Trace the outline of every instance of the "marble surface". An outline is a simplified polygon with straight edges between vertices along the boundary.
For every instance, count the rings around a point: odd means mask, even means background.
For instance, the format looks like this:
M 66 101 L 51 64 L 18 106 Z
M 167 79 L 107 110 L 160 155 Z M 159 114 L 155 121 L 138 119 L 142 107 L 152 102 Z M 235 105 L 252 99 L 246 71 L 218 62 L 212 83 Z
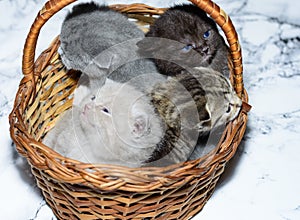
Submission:
M 285 0 L 215 0 L 231 17 L 239 34 L 243 51 L 244 69 L 244 82 L 250 98 L 250 103 L 253 107 L 249 117 L 248 129 L 235 157 L 229 164 L 216 189 L 214 194 L 202 211 L 193 219 L 210 220 L 217 219 L 246 220 L 261 219 L 284 220 L 295 220 L 300 219 L 300 131 L 300 26 L 299 1 Z M 0 7 L 0 80 L 0 128 L 1 132 L 0 141 L 0 219 L 14 220 L 25 219 L 45 220 L 56 219 L 43 199 L 23 158 L 19 157 L 15 151 L 9 134 L 8 115 L 11 110 L 18 85 L 22 76 L 21 69 L 21 60 L 24 41 L 30 26 L 38 10 L 42 7 L 43 1 L 33 0 L 0 0 Z M 67 9 L 64 9 L 50 20 L 42 31 L 38 43 L 37 54 L 47 47 L 53 38 L 58 34 L 61 22 Z M 186 2 L 182 1 L 143 0 L 143 2 L 154 6 L 167 7 L 177 2 Z M 118 1 L 107 1 L 107 3 L 132 3 L 137 1 L 125 0 Z

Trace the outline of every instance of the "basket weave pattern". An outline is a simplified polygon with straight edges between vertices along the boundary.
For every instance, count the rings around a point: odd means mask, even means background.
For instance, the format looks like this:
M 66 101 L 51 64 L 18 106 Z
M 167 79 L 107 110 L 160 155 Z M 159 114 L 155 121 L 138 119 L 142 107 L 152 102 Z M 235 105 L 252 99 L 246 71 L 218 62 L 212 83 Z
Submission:
M 35 60 L 35 49 L 40 29 L 54 14 L 75 0 L 49 0 L 38 14 L 28 34 L 23 53 L 23 72 L 24 76 L 19 86 L 13 109 L 9 117 L 11 136 L 15 143 L 18 151 L 22 156 L 26 157 L 39 186 L 48 204 L 59 219 L 188 219 L 200 211 L 210 197 L 220 176 L 223 172 L 226 164 L 234 155 L 239 144 L 244 134 L 246 126 L 248 109 L 246 104 L 237 118 L 228 124 L 219 142 L 214 151 L 199 159 L 165 167 L 129 168 L 114 165 L 100 164 L 87 164 L 64 157 L 41 143 L 41 138 L 54 126 L 56 121 L 63 112 L 72 106 L 72 95 L 77 85 L 79 74 L 75 71 L 67 71 L 61 61 L 57 52 L 59 45 L 59 38 L 54 39 L 50 46 Z M 229 60 L 231 67 L 231 81 L 238 95 L 247 103 L 248 97 L 243 85 L 241 50 L 239 44 L 236 32 L 229 17 L 215 4 L 209 0 L 192 0 L 192 2 L 209 14 L 224 31 L 231 53 Z M 131 5 L 112 5 L 111 8 L 127 14 L 131 18 L 135 18 L 140 26 L 153 22 L 154 16 L 163 13 L 165 9 L 161 8 L 155 8 L 142 4 L 133 4 Z

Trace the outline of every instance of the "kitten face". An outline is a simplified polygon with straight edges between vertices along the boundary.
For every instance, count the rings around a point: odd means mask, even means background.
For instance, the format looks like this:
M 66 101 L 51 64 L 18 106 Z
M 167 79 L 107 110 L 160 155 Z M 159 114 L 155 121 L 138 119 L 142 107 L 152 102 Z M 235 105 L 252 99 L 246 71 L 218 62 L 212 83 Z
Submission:
M 210 67 L 218 71 L 223 72 L 224 65 L 227 69 L 227 60 L 228 50 L 223 38 L 219 33 L 215 23 L 200 9 L 193 5 L 183 5 L 171 8 L 158 18 L 150 28 L 149 32 L 145 35 L 148 37 L 167 38 L 178 42 L 177 44 L 167 45 L 157 40 L 148 43 L 146 38 L 138 45 L 143 51 L 151 52 L 155 59 L 158 68 L 163 74 L 170 75 L 175 75 L 179 73 L 184 69 L 178 64 L 182 63 L 186 66 L 191 67 L 195 67 L 199 66 Z M 176 54 L 177 58 L 172 60 L 166 59 L 159 59 L 162 49 L 164 54 L 167 51 L 172 54 Z M 229 75 L 226 72 L 225 75 Z
M 241 109 L 242 103 L 241 99 L 236 95 L 234 91 L 230 89 L 231 91 L 224 90 L 219 92 L 220 101 L 210 102 L 208 103 L 208 107 L 209 107 L 212 113 L 212 118 L 211 116 L 212 122 L 212 127 L 217 127 L 223 125 L 223 126 L 228 122 L 236 118 Z
M 192 50 L 194 50 L 200 54 L 201 58 L 201 60 L 193 60 L 193 63 L 198 64 L 207 65 L 211 64 L 212 61 L 215 55 L 218 48 L 218 46 L 221 42 L 219 38 L 219 36 L 215 29 L 210 28 L 212 27 L 207 27 L 207 25 L 202 25 L 198 24 L 195 30 L 193 30 L 194 33 L 189 34 L 185 34 L 184 38 L 181 38 L 177 39 L 177 40 L 185 45 L 184 47 L 180 49 L 179 54 L 186 54 L 190 55 Z M 193 56 L 189 56 L 189 58 L 193 58 Z
M 130 86 L 114 82 L 108 79 L 104 86 L 100 89 L 95 98 L 83 106 L 81 114 L 81 118 L 83 129 L 88 133 L 92 132 L 97 134 L 103 145 L 99 147 L 99 152 L 103 152 L 102 148 L 109 147 L 110 155 L 110 160 L 118 163 L 123 160 L 127 163 L 134 163 L 138 161 L 140 164 L 149 158 L 156 145 L 161 139 L 164 133 L 163 126 L 161 120 L 154 111 L 153 107 L 150 103 L 149 99 L 140 92 Z M 98 144 L 95 142 L 94 146 Z
M 207 107 L 210 113 L 210 124 L 208 129 L 212 129 L 214 127 L 223 126 L 230 121 L 237 117 L 240 111 L 242 105 L 242 101 L 236 94 L 228 79 L 221 74 L 217 72 L 207 68 L 197 67 L 193 69 L 196 71 L 195 74 L 199 79 L 199 81 L 203 87 L 206 93 L 207 103 Z

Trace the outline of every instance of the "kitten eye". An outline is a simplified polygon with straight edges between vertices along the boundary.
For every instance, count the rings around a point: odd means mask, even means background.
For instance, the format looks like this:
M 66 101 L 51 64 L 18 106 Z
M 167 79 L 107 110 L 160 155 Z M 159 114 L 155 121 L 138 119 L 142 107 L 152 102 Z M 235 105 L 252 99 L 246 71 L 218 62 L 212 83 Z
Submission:
M 193 50 L 193 45 L 189 44 L 187 45 L 181 49 L 182 51 L 186 53 L 190 51 L 192 48 Z
M 206 31 L 203 35 L 203 36 L 205 39 L 209 37 L 211 33 L 209 29 L 208 31 Z
M 95 99 L 96 98 L 94 94 L 91 98 L 92 101 L 95 100 Z
M 102 111 L 107 114 L 110 114 L 110 112 L 107 108 L 103 107 L 105 108 L 102 108 Z
M 227 111 L 226 109 L 226 113 L 230 113 L 231 111 L 231 105 L 229 105 Z

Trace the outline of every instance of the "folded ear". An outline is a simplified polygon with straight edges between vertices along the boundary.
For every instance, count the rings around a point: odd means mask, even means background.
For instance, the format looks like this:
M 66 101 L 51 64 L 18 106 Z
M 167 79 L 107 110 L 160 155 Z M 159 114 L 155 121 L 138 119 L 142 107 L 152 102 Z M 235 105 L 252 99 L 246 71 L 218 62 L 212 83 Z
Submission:
M 203 132 L 209 131 L 211 128 L 211 113 L 209 109 L 207 103 L 205 107 L 202 112 L 201 110 L 199 113 L 199 122 L 196 126 L 196 127 L 200 133 Z
M 156 51 L 158 51 L 166 49 L 170 43 L 170 40 L 164 38 L 156 37 L 146 37 L 144 38 L 136 43 L 136 44 L 139 49 L 139 53 L 144 54 L 152 54 Z
M 107 70 L 111 68 L 114 63 L 116 62 L 117 58 L 117 54 L 113 54 L 109 51 L 105 51 L 101 53 L 98 56 L 93 59 L 93 63 L 97 66 L 98 69 L 103 69 Z
M 136 138 L 141 137 L 147 133 L 149 132 L 149 125 L 148 118 L 145 116 L 142 115 L 135 117 L 133 122 L 132 129 L 132 133 Z
M 156 49 L 156 45 L 154 41 L 153 42 L 153 38 L 149 37 L 146 37 L 141 40 L 136 43 L 138 44 L 136 44 L 139 49 L 138 51 L 143 54 L 147 53 L 147 52 L 151 54 L 151 52 L 155 51 Z
M 138 50 L 139 54 L 144 55 L 145 57 L 162 59 L 167 60 L 171 59 L 173 60 L 177 60 L 178 53 L 181 49 L 185 47 L 187 45 L 177 41 L 166 38 L 158 37 L 146 37 L 136 43 L 136 44 L 139 49 Z

